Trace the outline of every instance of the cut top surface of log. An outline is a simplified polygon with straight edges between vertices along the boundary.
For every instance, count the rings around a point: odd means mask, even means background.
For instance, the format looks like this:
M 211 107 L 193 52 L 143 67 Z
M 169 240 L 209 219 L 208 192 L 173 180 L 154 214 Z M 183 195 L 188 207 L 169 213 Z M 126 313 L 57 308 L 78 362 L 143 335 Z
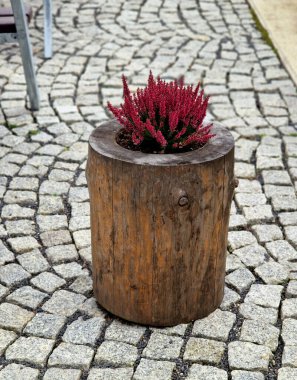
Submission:
M 208 141 L 202 148 L 187 152 L 167 154 L 159 154 L 145 153 L 138 151 L 132 151 L 121 146 L 117 143 L 115 138 L 117 133 L 121 127 L 117 121 L 112 120 L 103 124 L 92 132 L 89 141 L 91 148 L 96 152 L 102 155 L 110 158 L 141 165 L 166 166 L 170 166 L 205 163 L 225 156 L 234 146 L 234 139 L 231 133 L 226 128 L 215 122 L 211 131 L 216 135 Z

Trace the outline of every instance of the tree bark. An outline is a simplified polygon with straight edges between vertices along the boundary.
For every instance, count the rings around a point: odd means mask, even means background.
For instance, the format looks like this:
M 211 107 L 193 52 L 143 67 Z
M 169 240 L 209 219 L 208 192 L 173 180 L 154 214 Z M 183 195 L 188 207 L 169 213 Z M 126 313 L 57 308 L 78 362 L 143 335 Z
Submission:
M 109 122 L 96 129 L 90 137 L 87 176 L 90 195 L 94 293 L 99 303 L 110 312 L 125 319 L 138 323 L 159 326 L 170 326 L 205 317 L 219 306 L 223 298 L 229 212 L 234 189 L 234 141 L 232 135 L 225 128 L 215 125 L 213 131 L 217 135 L 200 150 L 185 153 L 160 155 L 129 151 L 119 146 L 115 141 L 115 134 L 120 127 L 115 123 Z

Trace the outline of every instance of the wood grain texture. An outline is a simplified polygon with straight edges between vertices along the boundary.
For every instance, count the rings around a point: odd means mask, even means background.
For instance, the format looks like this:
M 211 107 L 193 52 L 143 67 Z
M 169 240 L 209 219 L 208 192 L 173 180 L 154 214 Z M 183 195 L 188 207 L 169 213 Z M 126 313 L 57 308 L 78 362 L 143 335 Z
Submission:
M 229 211 L 234 188 L 234 141 L 230 132 L 217 124 L 214 129 L 217 135 L 200 150 L 177 154 L 156 155 L 129 151 L 117 145 L 113 137 L 120 126 L 112 122 L 103 125 L 95 130 L 90 137 L 87 177 L 90 195 L 94 293 L 99 303 L 110 312 L 130 321 L 157 326 L 170 326 L 205 317 L 219 306 L 223 297 Z

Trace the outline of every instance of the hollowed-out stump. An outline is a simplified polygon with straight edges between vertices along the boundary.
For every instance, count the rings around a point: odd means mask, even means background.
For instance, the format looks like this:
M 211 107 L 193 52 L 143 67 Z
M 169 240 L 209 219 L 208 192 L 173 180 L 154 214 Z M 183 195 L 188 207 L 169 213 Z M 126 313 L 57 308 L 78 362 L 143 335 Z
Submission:
M 219 306 L 223 297 L 229 211 L 234 188 L 234 141 L 231 133 L 218 124 L 213 127 L 213 131 L 216 135 L 201 149 L 185 153 L 171 154 L 149 154 L 127 150 L 116 143 L 115 136 L 120 127 L 116 122 L 107 122 L 92 132 L 89 142 L 89 154 L 87 166 L 87 173 L 91 210 L 91 225 L 94 293 L 100 305 L 114 314 L 130 321 L 157 326 L 170 326 L 205 317 Z

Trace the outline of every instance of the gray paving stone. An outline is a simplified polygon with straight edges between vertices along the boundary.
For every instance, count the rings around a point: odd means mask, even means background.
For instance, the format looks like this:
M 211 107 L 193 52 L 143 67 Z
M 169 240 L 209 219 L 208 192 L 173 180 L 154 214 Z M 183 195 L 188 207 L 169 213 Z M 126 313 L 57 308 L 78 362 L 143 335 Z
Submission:
M 13 286 L 31 277 L 31 275 L 20 266 L 20 265 L 12 263 L 13 264 L 8 264 L 4 266 L 0 267 L 0 281 L 9 287 Z
M 288 226 L 284 228 L 285 232 L 285 236 L 289 242 L 290 243 L 295 247 L 297 248 L 297 226 Z
M 81 376 L 81 370 L 75 369 L 71 369 L 53 368 L 49 368 L 45 373 L 43 379 L 44 380 L 80 380 Z
M 244 321 L 241 329 L 240 340 L 255 343 L 260 345 L 264 345 L 271 349 L 272 352 L 274 352 L 278 345 L 279 329 L 267 323 L 261 321 L 251 320 Z
M 48 295 L 45 293 L 39 291 L 29 286 L 24 286 L 22 287 L 17 289 L 9 295 L 6 299 L 8 301 L 19 304 L 19 305 L 27 307 L 34 309 L 38 307 Z
M 261 224 L 263 225 L 255 225 L 251 227 L 260 243 L 263 243 L 275 240 L 283 239 L 283 235 L 281 229 L 276 225 L 267 225 Z
M 69 226 L 69 230 L 72 232 L 84 229 L 86 229 L 90 228 L 90 217 L 88 216 L 78 216 L 76 217 L 72 217 L 70 220 Z
M 289 273 L 287 269 L 282 265 L 278 263 L 274 262 L 271 261 L 263 264 L 255 269 L 255 273 L 267 284 L 280 284 L 284 283 L 288 280 L 289 276 Z
M 224 297 L 220 307 L 221 310 L 225 311 L 229 310 L 230 307 L 236 304 L 240 301 L 240 297 L 239 294 L 225 286 L 224 291 Z
M 19 172 L 20 168 L 19 166 L 11 163 L 4 162 L 0 162 L 0 175 L 8 176 L 11 175 L 15 175 Z
M 262 193 L 262 189 L 260 183 L 256 180 L 240 179 L 239 182 L 238 186 L 235 190 L 235 193 Z
M 247 222 L 244 216 L 243 215 L 235 214 L 234 215 L 230 215 L 229 224 L 229 229 L 236 229 L 240 227 L 245 227 L 247 226 Z
M 30 177 L 14 177 L 10 183 L 9 187 L 10 189 L 21 190 L 34 190 L 34 191 L 38 190 L 39 181 L 38 178 Z
M 40 237 L 42 242 L 45 247 L 50 247 L 59 245 L 68 244 L 72 243 L 72 239 L 70 234 L 68 230 L 59 230 L 57 231 L 47 231 L 40 234 Z
M 66 215 L 38 215 L 37 218 L 37 223 L 41 232 L 47 231 L 60 230 L 68 227 L 68 224 Z
M 45 313 L 37 313 L 31 321 L 27 325 L 24 330 L 26 334 L 35 336 L 43 338 L 55 339 L 56 338 L 66 322 L 66 318 L 58 315 L 54 315 Z
M 183 336 L 185 333 L 188 325 L 186 324 L 180 324 L 175 326 L 169 327 L 151 327 L 150 329 L 153 331 L 155 331 L 163 334 L 177 336 Z
M 46 249 L 46 254 L 51 263 L 56 264 L 61 262 L 72 261 L 76 260 L 78 258 L 78 254 L 76 248 L 74 244 L 70 244 L 68 245 L 57 245 Z
M 39 200 L 39 204 L 38 213 L 42 215 L 48 215 L 57 213 L 62 212 L 64 212 L 64 207 L 63 202 L 61 197 L 56 195 L 40 195 Z
M 268 347 L 247 342 L 234 341 L 228 344 L 228 352 L 229 364 L 231 369 L 239 369 L 255 371 L 267 371 L 268 369 L 269 360 L 272 358 L 272 352 Z
M 52 295 L 51 299 L 46 302 L 42 307 L 43 310 L 53 314 L 56 314 L 64 316 L 70 316 L 74 314 L 79 308 L 83 303 L 85 301 L 86 297 L 80 294 L 74 293 L 64 290 L 58 290 Z
M 297 280 L 297 263 L 295 262 L 284 262 L 284 264 L 290 272 L 289 277 L 290 280 Z
M 232 378 L 232 380 L 264 380 L 264 374 L 263 374 L 260 372 L 254 372 L 238 370 L 235 370 L 231 372 Z
M 180 351 L 183 343 L 183 339 L 179 337 L 170 336 L 157 332 L 153 332 L 146 347 L 143 352 L 143 357 L 151 359 L 175 359 L 179 357 Z
M 40 252 L 39 250 L 35 249 L 33 251 L 16 256 L 18 261 L 25 270 L 32 274 L 36 274 L 44 271 L 49 269 L 49 264 L 47 261 Z
M 296 211 L 297 209 L 297 200 L 295 195 L 290 196 L 282 195 L 273 195 L 271 201 L 273 209 L 277 212 L 282 211 Z
M 94 297 L 90 297 L 92 298 L 87 299 L 79 308 L 80 311 L 89 316 L 94 317 L 99 317 L 104 318 L 105 314 L 104 312 L 97 303 L 95 298 Z
M 195 379 L 204 380 L 210 380 L 208 379 L 217 380 L 227 380 L 228 378 L 227 372 L 221 369 L 219 369 L 215 367 L 197 364 L 193 364 L 190 369 L 189 371 L 189 375 L 187 376 L 187 380 L 197 380 Z
M 27 323 L 33 318 L 34 315 L 35 314 L 22 308 L 16 305 L 8 303 L 2 303 L 0 306 L 0 326 L 1 328 L 10 329 L 15 331 L 20 332 Z
M 292 280 L 290 281 L 289 282 L 289 283 L 287 287 L 286 294 L 286 298 L 297 297 L 297 281 Z
M 173 370 L 175 366 L 175 363 L 167 361 L 158 361 L 150 360 L 142 358 L 133 376 L 133 380 L 153 380 L 158 379 L 171 380 Z M 123 380 L 120 377 L 119 380 Z M 112 380 L 114 379 L 109 379 Z
M 97 339 L 98 339 L 105 324 L 105 322 L 101 317 L 96 317 L 85 320 L 81 317 L 69 325 L 68 326 L 62 338 L 64 342 L 72 343 L 77 344 L 86 344 L 95 345 Z
M 91 292 L 93 288 L 93 282 L 91 277 L 87 275 L 86 275 L 78 277 L 70 286 L 69 289 L 70 289 L 75 292 L 80 293 L 85 295 Z
M 6 237 L 8 233 L 3 225 L 0 225 L 0 238 L 2 238 Z
M 50 181 L 55 181 L 57 182 L 62 181 L 60 182 L 67 181 L 72 181 L 75 173 L 67 170 L 56 169 L 52 169 L 48 177 Z
M 259 306 L 255 304 L 246 302 L 242 303 L 239 307 L 239 311 L 240 313 L 244 318 L 253 320 L 266 322 L 271 324 L 274 325 L 277 323 L 278 315 L 278 310 L 273 308 Z
M 5 203 L 14 204 L 26 205 L 27 204 L 35 204 L 37 200 L 37 197 L 35 192 L 22 190 L 23 191 L 13 190 L 8 190 L 5 195 L 4 197 L 4 201 Z
M 236 317 L 234 314 L 228 311 L 222 311 L 218 309 L 208 316 L 208 317 L 195 321 L 193 328 L 192 334 L 202 337 L 209 338 L 213 338 L 218 340 L 227 341 L 230 331 L 234 324 Z
M 67 194 L 69 190 L 70 186 L 70 184 L 66 182 L 60 182 L 45 180 L 41 185 L 39 190 L 39 194 L 46 195 L 50 195 L 57 196 Z
M 296 105 L 296 89 L 274 53 L 261 39 L 244 1 L 220 2 L 199 1 L 199 8 L 195 2 L 179 2 L 179 15 L 176 10 L 176 2 L 115 2 L 111 5 L 100 1 L 98 5 L 88 0 L 82 5 L 62 0 L 56 7 L 53 15 L 58 35 L 55 41 L 55 53 L 51 61 L 38 59 L 39 83 L 45 91 L 40 109 L 34 120 L 25 103 L 26 87 L 20 64 L 20 59 L 13 50 L 4 50 L 0 62 L 2 96 L 0 116 L 0 139 L 5 146 L 0 147 L 0 191 L 2 224 L 0 234 L 5 240 L 15 237 L 31 236 L 46 244 L 41 250 L 49 265 L 72 264 L 60 267 L 67 283 L 52 271 L 24 280 L 21 286 L 31 283 L 34 288 L 51 293 L 60 287 L 80 294 L 91 295 L 90 276 L 79 277 L 74 281 L 69 269 L 76 263 L 91 271 L 90 224 L 90 210 L 85 172 L 89 133 L 108 117 L 102 105 L 122 101 L 120 72 L 123 67 L 134 88 L 145 85 L 147 66 L 167 79 L 179 77 L 182 67 L 188 84 L 194 77 L 202 78 L 207 92 L 214 93 L 209 115 L 230 128 L 236 141 L 236 158 L 235 171 L 240 180 L 235 197 L 240 213 L 233 200 L 229 227 L 236 238 L 227 259 L 227 275 L 232 278 L 242 270 L 258 271 L 266 282 L 271 283 L 271 272 L 267 278 L 267 267 L 282 265 L 290 273 L 286 297 L 297 298 L 294 285 L 297 274 L 296 252 L 297 220 L 295 191 L 297 187 L 297 138 L 294 124 L 297 120 Z M 227 311 L 238 307 L 245 319 L 276 324 L 279 308 L 280 294 L 271 290 L 270 285 L 262 285 L 267 289 L 248 293 L 243 305 L 237 292 L 227 287 L 221 309 Z M 120 343 L 144 344 L 138 334 L 132 335 L 133 325 L 119 322 L 119 329 L 114 329 L 116 322 L 91 297 L 81 303 L 77 310 L 86 318 L 95 316 L 112 322 L 107 328 L 105 340 L 109 334 Z M 141 359 L 133 378 L 171 379 L 176 358 L 164 361 Z M 15 252 L 0 256 L 0 266 L 17 261 L 32 275 L 49 269 L 38 264 L 39 255 L 30 257 L 31 249 L 25 253 Z M 263 247 L 240 236 L 250 232 L 253 225 L 270 225 L 282 227 L 278 240 L 269 240 Z M 231 376 L 226 371 L 205 365 L 190 365 L 188 378 L 203 380 L 225 380 Z M 82 373 L 84 378 L 132 378 L 133 368 L 100 368 L 94 363 L 94 371 Z M 66 368 L 77 371 L 71 378 L 78 377 L 77 364 L 64 364 L 49 371 L 48 377 L 70 378 Z M 166 328 L 149 330 L 174 338 L 184 336 L 188 324 Z M 63 228 L 68 236 L 46 235 L 40 240 L 34 232 L 35 213 L 42 232 Z M 253 370 L 231 375 L 236 379 L 254 380 L 257 372 Z M 216 325 L 224 325 L 224 319 L 213 326 L 215 337 L 202 337 L 221 344 Z M 32 29 L 34 44 L 42 24 L 42 16 L 33 20 L 40 28 Z M 178 363 L 175 376 L 186 377 L 183 366 Z M 8 288 L 0 285 L 0 298 L 7 297 Z M 75 249 L 67 251 L 61 247 L 72 245 L 75 240 Z M 154 363 L 162 372 L 154 377 Z M 142 363 L 148 363 L 144 372 L 139 372 Z M 238 340 L 240 332 L 236 329 L 232 332 Z M 252 36 L 253 46 L 248 43 L 247 35 Z M 96 37 L 100 20 L 100 40 Z M 278 376 L 271 369 L 268 377 Z M 14 292 L 20 287 L 17 282 L 13 287 Z M 293 376 L 285 372 L 286 380 Z M 102 89 L 98 99 L 98 85 Z M 67 325 L 74 321 L 71 315 Z M 291 304 L 289 315 L 294 312 Z M 282 144 L 286 148 L 283 157 Z M 38 377 L 44 376 L 44 368 Z M 200 32 L 195 33 L 198 24 Z M 257 107 L 258 100 L 262 112 Z
M 282 366 L 285 367 L 297 367 L 297 346 L 292 346 L 286 345 L 284 348 L 282 358 Z
M 48 167 L 44 165 L 37 166 L 26 164 L 28 165 L 24 165 L 18 174 L 21 176 L 35 176 L 39 178 L 40 178 L 44 177 L 47 173 L 48 171 Z
M 99 347 L 95 356 L 94 362 L 102 366 L 123 367 L 132 367 L 137 358 L 137 348 L 132 345 L 126 344 L 121 342 L 109 341 L 104 341 Z
M 90 265 L 92 265 L 92 258 L 91 247 L 87 247 L 79 250 L 79 255 L 84 262 Z
M 258 156 L 257 158 L 256 167 L 257 165 L 257 170 L 272 169 L 283 169 L 284 167 L 284 165 L 281 157 L 276 157 L 262 156 Z
M 70 148 L 70 149 L 63 152 L 59 155 L 59 158 L 63 160 L 71 160 L 76 162 L 80 162 L 87 157 L 87 145 L 81 142 L 76 142 L 78 143 L 74 143 Z
M 72 217 L 89 216 L 90 214 L 90 206 L 89 202 L 85 202 L 81 203 L 82 202 L 71 202 L 71 213 Z
M 39 377 L 39 370 L 29 367 L 25 366 L 21 364 L 11 363 L 13 364 L 9 364 L 4 368 L 0 371 L 0 380 L 37 380 Z
M 2 241 L 0 241 L 0 265 L 3 265 L 10 262 L 14 261 L 15 258 L 13 253 L 4 245 Z
M 30 208 L 21 206 L 16 204 L 8 204 L 10 205 L 5 205 L 2 210 L 1 216 L 6 219 L 21 218 L 29 218 L 34 216 L 34 210 Z
M 278 380 L 295 380 L 297 376 L 297 369 L 295 368 L 280 368 L 278 372 Z
M 24 137 L 12 135 L 8 135 L 2 138 L 2 144 L 6 146 L 13 147 L 23 142 L 24 141 Z
M 293 298 L 289 298 L 291 299 L 286 299 L 282 302 L 281 313 L 281 317 L 282 319 L 289 318 L 297 318 L 297 299 Z
M 35 222 L 31 220 L 23 219 L 19 220 L 9 220 L 5 222 L 5 225 L 7 232 L 10 236 L 29 235 L 34 235 L 35 233 Z
M 17 334 L 12 331 L 11 331 L 0 329 L 0 355 L 2 355 L 7 347 L 14 341 L 16 340 L 17 336 Z
M 59 123 L 52 125 L 46 129 L 52 134 L 57 135 L 59 135 L 65 133 L 69 133 L 70 131 L 70 130 L 66 125 L 65 123 Z
M 43 143 L 47 143 L 53 139 L 54 138 L 50 135 L 44 132 L 39 132 L 38 134 L 30 136 L 33 141 L 35 141 Z M 49 156 L 41 156 L 40 155 L 41 159 L 36 159 L 33 156 L 34 160 L 30 161 L 33 164 L 38 165 L 39 161 L 41 163 L 47 163 L 49 166 L 51 162 L 52 161 L 48 160 Z M 38 122 L 39 124 L 42 120 L 40 117 L 38 120 Z
M 272 198 L 276 196 L 294 196 L 294 190 L 292 186 L 276 185 L 275 185 L 268 184 L 264 186 L 264 189 L 265 193 L 268 198 Z
M 37 276 L 31 279 L 31 284 L 43 291 L 48 292 L 46 293 L 51 293 L 53 292 L 62 286 L 66 284 L 66 281 L 58 276 L 52 273 L 46 272 L 42 272 L 44 273 L 41 273 Z
M 240 162 L 236 162 L 235 165 L 235 174 L 238 178 L 242 178 L 251 179 L 255 178 L 255 169 L 253 165 L 245 163 Z
M 279 222 L 280 220 L 281 225 L 285 226 L 290 225 L 297 225 L 297 212 L 282 212 L 278 214 Z
M 241 292 L 248 289 L 255 280 L 255 278 L 253 274 L 247 269 L 245 268 L 241 268 L 243 269 L 238 269 L 226 276 L 225 280 L 227 284 L 232 285 L 237 291 Z
M 275 241 L 269 242 L 265 244 L 265 246 L 270 255 L 276 260 L 280 261 L 285 260 L 296 260 L 297 258 L 297 252 L 295 248 L 285 240 L 277 240 Z
M 52 340 L 34 337 L 20 337 L 6 350 L 5 357 L 7 360 L 11 360 L 24 361 L 32 364 L 44 366 L 47 359 L 56 341 Z
M 85 172 L 81 172 L 75 182 L 77 186 L 87 186 L 87 181 Z
M 244 268 L 244 265 L 238 257 L 232 254 L 227 254 L 226 261 L 226 273 L 229 273 L 241 268 Z
M 265 259 L 266 252 L 265 248 L 261 246 L 258 244 L 251 244 L 233 251 L 233 255 L 236 255 L 246 267 L 251 268 L 255 268 L 264 263 Z M 267 243 L 270 244 L 272 243 Z
M 250 289 L 247 295 L 246 294 L 245 302 L 249 303 L 253 303 L 260 306 L 267 307 L 278 308 L 281 300 L 281 295 L 283 288 L 281 285 L 271 285 L 253 284 Z
M 94 355 L 94 351 L 89 347 L 81 345 L 75 345 L 70 343 L 66 343 L 62 342 L 54 350 L 50 356 L 48 360 L 48 366 L 51 367 L 58 366 L 58 367 L 62 366 L 68 368 L 73 368 L 88 369 L 90 365 Z
M 84 202 L 88 200 L 89 200 L 89 195 L 88 188 L 84 187 L 72 187 L 69 192 L 69 202 Z
M 88 380 L 129 380 L 132 378 L 133 374 L 133 369 L 131 368 L 92 368 L 87 379 Z M 137 378 L 135 373 L 133 379 L 137 379 Z M 165 367 L 167 363 L 163 362 L 162 362 Z M 142 379 L 147 379 L 146 377 L 142 377 Z M 164 380 L 166 379 L 165 377 Z
M 230 231 L 228 234 L 228 242 L 229 246 L 232 251 L 241 247 L 255 243 L 256 243 L 256 238 L 250 232 L 246 231 Z
M 139 342 L 145 331 L 145 327 L 144 327 L 137 325 L 126 324 L 118 320 L 114 320 L 108 328 L 106 329 L 105 334 L 105 339 L 117 341 L 135 345 Z
M 270 205 L 261 205 L 263 206 L 247 207 L 243 207 L 243 214 L 248 223 L 249 224 L 272 221 L 274 220 L 274 215 L 273 217 L 272 209 Z
M 207 339 L 197 338 L 190 338 L 186 346 L 184 356 L 184 360 L 188 360 L 194 362 L 200 362 L 210 364 L 219 364 L 221 360 L 224 353 L 226 347 L 225 343 Z
M 73 234 L 74 241 L 77 249 L 79 250 L 83 248 L 85 248 L 91 245 L 91 234 L 90 229 L 86 229 L 88 230 L 83 230 L 75 231 Z
M 64 148 L 61 146 L 53 144 L 48 144 L 43 146 L 36 151 L 37 154 L 42 154 L 46 155 L 55 156 L 62 152 Z
M 17 253 L 24 253 L 40 247 L 40 245 L 36 239 L 34 237 L 30 236 L 25 236 L 27 237 L 19 237 L 11 238 L 7 240 L 13 250 Z
M 281 335 L 285 345 L 295 345 L 297 337 L 297 320 L 295 319 L 287 318 L 283 320 L 282 329 Z
M 290 178 L 287 172 L 279 170 L 264 170 L 262 173 L 263 179 L 265 184 L 272 184 L 285 185 L 289 185 L 292 183 L 291 182 Z
M 235 195 L 235 199 L 239 207 L 241 208 L 245 206 L 249 207 L 262 205 L 266 204 L 266 198 L 264 194 L 258 193 L 238 193 Z
M 70 262 L 72 263 L 67 263 L 54 266 L 53 268 L 56 273 L 60 276 L 67 280 L 76 278 L 80 276 L 84 276 L 88 275 L 88 273 L 87 269 L 83 269 L 81 265 L 75 262 Z

